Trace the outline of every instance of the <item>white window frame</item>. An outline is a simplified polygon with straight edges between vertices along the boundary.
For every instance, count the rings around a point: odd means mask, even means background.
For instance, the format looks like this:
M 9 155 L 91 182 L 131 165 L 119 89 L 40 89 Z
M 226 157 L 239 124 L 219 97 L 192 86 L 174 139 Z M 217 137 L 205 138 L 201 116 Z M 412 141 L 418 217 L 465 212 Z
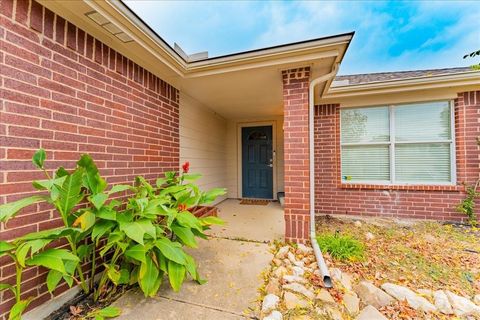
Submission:
M 457 178 L 456 173 L 456 157 L 455 134 L 455 121 L 454 104 L 452 100 L 439 100 L 435 101 L 428 101 L 374 106 L 348 107 L 343 109 L 355 109 L 381 107 L 388 107 L 389 113 L 389 132 L 390 140 L 383 142 L 370 142 L 348 143 L 342 143 L 340 136 L 340 162 L 342 159 L 343 146 L 363 146 L 378 145 L 389 146 L 389 150 L 390 180 L 359 180 L 353 181 L 343 179 L 344 175 L 342 169 L 342 162 L 340 167 L 342 184 L 360 184 L 383 185 L 420 185 L 433 186 L 445 185 L 447 186 L 456 185 Z M 417 144 L 440 143 L 450 143 L 450 171 L 451 181 L 447 182 L 427 182 L 424 181 L 396 182 L 395 164 L 395 145 L 400 144 Z M 450 109 L 450 126 L 451 138 L 447 140 L 431 140 L 419 141 L 397 142 L 395 140 L 395 108 L 400 106 L 409 105 L 417 103 L 428 103 L 431 102 L 448 102 Z M 342 118 L 340 114 L 340 133 L 341 135 Z

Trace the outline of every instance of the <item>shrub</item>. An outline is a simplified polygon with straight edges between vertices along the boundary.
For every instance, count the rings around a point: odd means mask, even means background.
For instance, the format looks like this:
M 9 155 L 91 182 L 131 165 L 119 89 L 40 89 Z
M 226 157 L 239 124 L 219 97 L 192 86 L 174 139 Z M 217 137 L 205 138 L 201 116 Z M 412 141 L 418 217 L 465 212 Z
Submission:
M 178 291 L 187 274 L 199 283 L 204 283 L 197 271 L 194 259 L 183 250 L 183 246 L 197 247 L 196 237 L 206 238 L 205 231 L 213 224 L 223 224 L 222 220 L 215 217 L 198 218 L 189 212 L 188 208 L 213 201 L 216 197 L 225 193 L 225 189 L 214 189 L 204 193 L 193 183 L 201 175 L 188 173 L 189 167 L 188 162 L 182 166 L 184 172 L 166 172 L 164 178 L 157 179 L 155 188 L 142 177 L 137 177 L 135 185 L 115 185 L 107 191 L 108 186 L 89 155 L 83 155 L 71 173 L 60 166 L 52 175 L 45 168 L 46 152 L 41 149 L 33 156 L 33 163 L 46 175 L 46 180 L 33 181 L 33 186 L 43 193 L 0 206 L 0 221 L 5 223 L 25 207 L 42 202 L 50 203 L 59 214 L 64 224 L 61 228 L 31 233 L 8 242 L 0 240 L 0 256 L 7 255 L 14 261 L 16 269 L 16 284 L 0 284 L 0 290 L 12 290 L 17 301 L 10 311 L 10 320 L 19 318 L 32 299 L 21 299 L 21 283 L 22 273 L 26 266 L 41 266 L 49 269 L 46 281 L 48 290 L 52 292 L 63 279 L 68 285 L 79 284 L 86 295 L 92 291 L 95 302 L 111 286 L 137 283 L 146 296 L 153 296 L 158 292 L 163 276 L 167 274 L 173 290 Z M 120 312 L 114 307 L 99 310 L 94 316 L 101 319 Z M 50 242 L 65 239 L 69 245 L 68 249 L 47 248 Z M 85 278 L 81 268 L 82 264 L 90 264 L 90 279 Z M 98 285 L 93 280 L 98 264 L 103 267 Z M 124 202 L 111 198 L 123 195 L 128 191 L 132 195 Z
M 329 253 L 333 258 L 345 261 L 356 261 L 364 259 L 364 245 L 359 241 L 348 235 L 327 234 L 317 236 L 317 240 L 319 245 L 322 250 Z

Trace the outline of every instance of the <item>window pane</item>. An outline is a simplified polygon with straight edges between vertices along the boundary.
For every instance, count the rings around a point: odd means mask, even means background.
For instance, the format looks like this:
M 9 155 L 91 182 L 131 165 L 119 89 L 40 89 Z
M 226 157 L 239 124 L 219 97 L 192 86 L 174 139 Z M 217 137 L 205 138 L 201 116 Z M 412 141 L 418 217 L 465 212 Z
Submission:
M 450 107 L 449 102 L 437 102 L 417 104 L 398 106 L 394 108 L 395 116 L 395 141 L 428 141 L 449 140 L 451 137 L 451 130 Z
M 385 145 L 372 145 L 368 146 L 342 146 L 342 180 L 351 181 L 386 181 L 390 180 L 389 157 L 389 146 Z
M 395 147 L 395 164 L 396 178 L 397 182 L 416 182 L 423 183 L 442 182 L 446 183 L 451 181 L 450 164 L 450 143 L 438 143 L 436 144 L 397 144 Z
M 367 108 L 345 109 L 341 110 L 341 143 L 355 143 L 378 142 L 386 142 L 390 140 L 389 127 L 389 107 L 375 107 L 373 108 Z

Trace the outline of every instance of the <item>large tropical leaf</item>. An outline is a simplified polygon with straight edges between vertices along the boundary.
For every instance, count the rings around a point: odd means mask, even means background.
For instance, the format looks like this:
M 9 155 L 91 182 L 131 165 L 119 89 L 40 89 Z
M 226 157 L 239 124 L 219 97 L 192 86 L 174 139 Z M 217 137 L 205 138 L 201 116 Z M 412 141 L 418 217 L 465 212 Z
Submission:
M 114 221 L 106 220 L 101 220 L 96 223 L 95 224 L 92 230 L 92 239 L 96 240 L 97 241 L 107 233 L 111 231 L 116 224 Z
M 121 192 L 128 190 L 134 190 L 134 188 L 132 186 L 128 185 L 114 185 L 108 192 L 109 195 L 116 193 Z
M 150 256 L 146 256 L 145 258 L 146 262 L 141 264 L 139 273 L 138 280 L 139 285 L 143 292 L 146 297 L 153 297 L 156 293 L 155 287 L 157 282 L 160 275 L 160 272 L 157 267 L 154 263 Z
M 89 229 L 95 224 L 96 218 L 94 213 L 89 210 L 83 212 L 74 222 L 72 226 L 75 227 L 79 226 L 83 232 Z
M 17 212 L 26 207 L 39 202 L 44 201 L 46 200 L 45 196 L 41 196 L 35 195 L 37 196 L 32 196 L 18 200 L 17 201 L 0 205 L 0 222 L 5 222 L 5 223 L 11 218 L 16 215 Z
M 168 264 L 168 274 L 170 283 L 174 291 L 178 292 L 184 280 L 185 276 L 185 271 L 186 271 L 184 266 L 175 262 L 169 259 Z
M 13 292 L 15 292 L 15 291 L 12 285 L 4 283 L 0 283 L 0 292 L 4 290 L 9 289 Z
M 172 230 L 178 238 L 180 238 L 183 243 L 189 247 L 195 248 L 199 247 L 195 239 L 195 237 L 193 233 L 190 228 L 184 227 L 174 224 L 171 227 Z
M 72 209 L 82 200 L 84 195 L 81 191 L 82 186 L 83 168 L 77 168 L 73 173 L 68 175 L 61 187 L 59 189 L 59 196 L 57 202 L 56 200 L 57 207 L 61 213 L 64 217 L 70 215 Z
M 183 212 L 182 212 L 176 216 L 177 224 L 178 222 L 181 226 L 199 230 L 199 231 L 203 231 L 202 225 L 199 219 L 196 217 L 191 213 L 187 211 Z
M 111 264 L 107 270 L 107 275 L 110 280 L 116 285 L 120 284 L 119 283 L 120 277 L 121 276 L 120 272 L 116 269 L 114 265 L 112 266 Z
M 16 303 L 10 310 L 9 317 L 8 319 L 11 320 L 21 320 L 21 316 L 30 303 L 32 299 L 33 298 L 29 298 L 26 300 L 22 300 Z
M 27 234 L 21 237 L 16 239 L 17 242 L 27 241 L 41 239 L 50 239 L 52 240 L 57 239 L 76 233 L 81 232 L 81 230 L 77 228 L 62 227 L 60 228 L 52 229 L 35 232 Z
M 128 248 L 125 252 L 125 256 L 134 259 L 143 263 L 146 263 L 146 257 L 145 259 L 146 252 L 146 247 L 140 244 L 138 244 Z
M 30 251 L 30 256 L 32 256 L 43 248 L 53 240 L 49 239 L 35 239 L 37 240 L 33 240 L 27 241 L 19 245 L 15 253 L 17 259 L 19 263 L 22 267 L 25 267 L 25 261 L 28 254 Z
M 91 202 L 95 207 L 98 211 L 102 207 L 108 198 L 108 195 L 103 193 L 98 193 L 89 197 L 89 199 Z
M 92 194 L 100 193 L 104 191 L 107 185 L 104 179 L 100 175 L 96 166 L 92 159 L 89 155 L 82 155 L 81 159 L 77 163 L 77 165 L 85 170 L 85 174 L 83 180 L 84 185 L 90 190 Z
M 39 253 L 26 261 L 26 265 L 33 266 L 42 266 L 47 268 L 56 270 L 62 273 L 62 274 L 66 273 L 65 265 L 64 264 L 64 260 L 79 261 L 78 257 L 77 257 L 65 249 L 58 249 L 52 248 L 54 249 L 48 249 L 44 251 Z
M 16 247 L 15 246 L 5 241 L 0 241 L 0 256 L 1 256 L 7 252 L 8 252 Z
M 63 274 L 56 270 L 52 269 L 48 272 L 46 281 L 47 285 L 47 288 L 49 292 L 53 292 L 61 280 L 63 276 Z
M 163 237 L 156 240 L 155 245 L 162 253 L 166 258 L 173 261 L 183 265 L 186 263 L 185 254 L 180 244 L 176 242 L 173 242 L 166 238 Z
M 200 221 L 202 225 L 206 226 L 213 225 L 224 225 L 225 223 L 225 221 L 217 217 L 213 216 L 209 216 L 207 217 L 199 218 Z
M 195 261 L 191 255 L 185 254 L 186 262 L 185 267 L 187 271 L 191 276 L 197 283 L 202 284 L 206 283 L 206 280 L 201 279 L 199 273 L 198 273 Z
M 144 238 L 145 234 L 150 235 L 154 240 L 156 237 L 156 232 L 155 228 L 152 223 L 150 219 L 141 219 L 139 220 L 120 224 L 120 230 L 124 231 L 127 236 L 138 243 L 144 245 Z
M 208 203 L 212 202 L 219 196 L 226 194 L 226 189 L 222 188 L 214 188 L 210 190 L 202 195 L 202 197 L 200 201 L 200 203 Z
M 43 169 L 44 165 L 44 162 L 46 158 L 46 153 L 44 149 L 40 149 L 36 151 L 33 156 L 32 161 L 39 169 Z
M 32 183 L 35 188 L 39 190 L 53 190 L 51 189 L 55 186 L 62 186 L 67 176 L 63 176 L 58 178 L 45 180 L 37 180 Z
M 119 316 L 121 313 L 121 309 L 113 306 L 108 306 L 104 308 L 97 311 L 97 315 L 98 315 L 105 318 L 113 318 Z

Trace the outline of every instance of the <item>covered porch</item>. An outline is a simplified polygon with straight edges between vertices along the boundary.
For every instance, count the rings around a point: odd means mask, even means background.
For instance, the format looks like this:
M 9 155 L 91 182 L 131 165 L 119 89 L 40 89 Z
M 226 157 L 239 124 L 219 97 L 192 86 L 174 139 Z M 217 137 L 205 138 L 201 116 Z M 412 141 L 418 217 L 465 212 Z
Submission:
M 248 211 L 249 206 L 238 206 L 240 210 L 225 210 L 234 223 L 228 228 L 236 228 L 240 231 L 255 231 L 257 225 L 270 226 L 283 231 L 274 233 L 291 241 L 305 241 L 309 235 L 309 196 L 310 192 L 309 143 L 309 87 L 311 80 L 330 74 L 340 62 L 353 35 L 347 34 L 337 36 L 237 54 L 235 64 L 228 62 L 233 58 L 228 56 L 208 59 L 197 63 L 205 70 L 186 76 L 180 87 L 180 162 L 190 161 L 192 172 L 200 172 L 205 176 L 199 181 L 201 188 L 226 187 L 229 193 L 220 202 L 226 199 L 258 199 L 277 200 L 279 193 L 285 193 L 285 205 L 283 212 L 283 224 L 278 223 L 260 208 Z M 314 96 L 319 98 L 330 84 L 331 77 L 316 85 Z M 231 209 L 233 202 L 229 201 L 220 204 L 226 208 Z M 283 210 L 280 206 L 272 203 L 266 207 L 275 206 L 277 211 Z M 252 217 L 237 222 L 242 215 Z M 238 211 L 238 216 L 233 216 L 233 211 Z M 251 220 L 248 226 L 244 223 Z

